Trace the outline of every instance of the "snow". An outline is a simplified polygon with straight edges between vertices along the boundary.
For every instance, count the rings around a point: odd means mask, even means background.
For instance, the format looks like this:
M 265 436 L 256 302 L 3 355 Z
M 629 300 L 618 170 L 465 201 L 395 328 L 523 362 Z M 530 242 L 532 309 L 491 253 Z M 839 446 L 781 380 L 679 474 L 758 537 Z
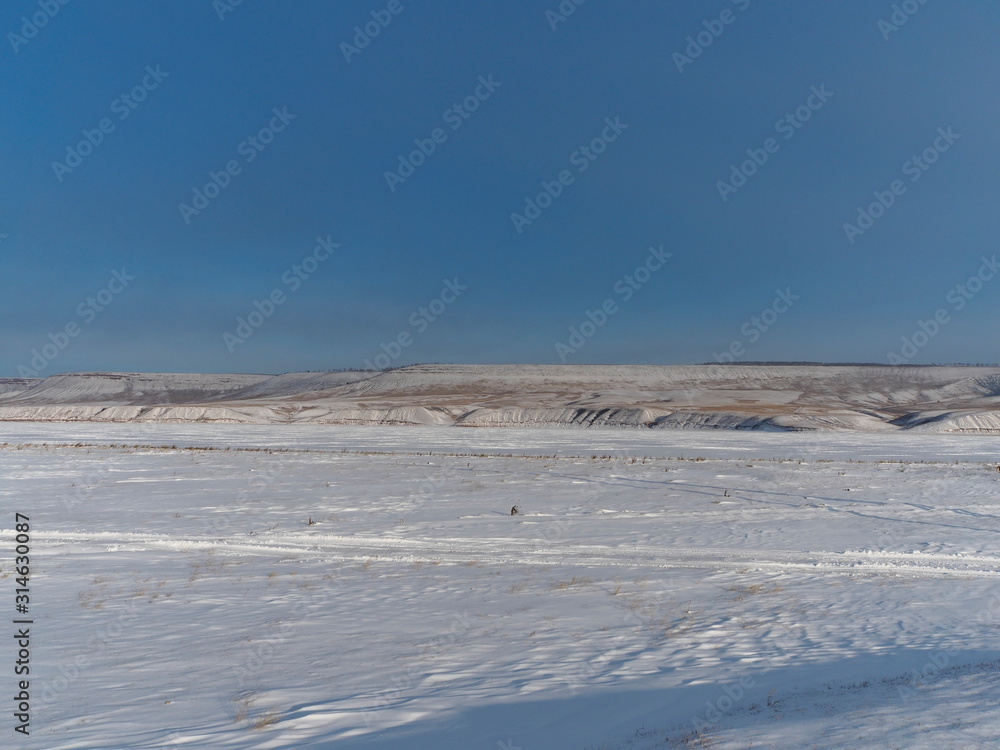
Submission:
M 997 437 L 919 432 L 804 432 L 420 427 L 171 423 L 0 423 L 0 472 L 7 540 L 15 509 L 30 516 L 32 532 L 32 733 L 23 748 L 479 748 L 648 750 L 673 747 L 890 748 L 995 747 L 1000 734 L 997 628 L 1000 623 L 1000 511 Z M 11 558 L 4 557 L 0 574 L 10 583 Z
M 5 394 L 5 401 L 12 403 L 51 404 L 102 403 L 142 404 L 175 403 L 198 399 L 215 398 L 240 391 L 269 378 L 263 375 L 155 374 L 127 373 L 76 373 L 57 375 L 33 382 L 29 387 L 20 392 Z
M 688 428 L 878 432 L 910 430 L 951 433 L 1000 434 L 1000 368 L 781 365 L 621 366 L 599 365 L 420 365 L 382 372 L 292 373 L 277 376 L 108 373 L 62 374 L 41 380 L 0 379 L 0 421 L 191 422 L 263 424 L 373 424 L 454 425 L 468 427 L 555 427 Z

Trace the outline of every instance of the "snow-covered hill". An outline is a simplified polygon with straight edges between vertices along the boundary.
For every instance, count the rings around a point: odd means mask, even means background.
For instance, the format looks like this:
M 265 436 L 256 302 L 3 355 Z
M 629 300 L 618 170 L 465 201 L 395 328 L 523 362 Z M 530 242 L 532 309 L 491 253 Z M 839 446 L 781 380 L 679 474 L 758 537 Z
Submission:
M 77 373 L 57 375 L 42 379 L 0 379 L 0 398 L 4 404 L 54 405 L 59 404 L 138 404 L 153 405 L 198 402 L 220 398 L 271 378 L 265 375 L 142 373 Z M 21 383 L 20 389 L 10 388 L 15 383 Z
M 0 421 L 58 421 L 385 424 L 429 424 L 471 426 L 592 426 L 790 430 L 851 430 L 882 431 L 906 429 L 941 432 L 1000 433 L 1000 368 L 785 365 L 711 365 L 689 366 L 586 365 L 420 365 L 384 372 L 290 373 L 276 376 L 106 373 L 63 374 L 43 379 L 0 379 Z

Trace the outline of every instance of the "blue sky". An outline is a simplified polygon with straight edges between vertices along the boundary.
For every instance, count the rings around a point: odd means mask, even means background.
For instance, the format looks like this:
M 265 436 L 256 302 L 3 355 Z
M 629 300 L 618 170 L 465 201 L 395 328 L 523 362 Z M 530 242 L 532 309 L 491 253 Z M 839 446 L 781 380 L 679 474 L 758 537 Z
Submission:
M 997 362 L 999 285 L 992 259 L 1000 248 L 998 107 L 1000 7 L 990 2 L 810 3 L 753 0 L 481 3 L 182 0 L 138 3 L 13 0 L 2 9 L 0 238 L 2 273 L 0 376 L 98 370 L 270 373 L 430 362 L 501 363 L 691 363 L 733 360 Z

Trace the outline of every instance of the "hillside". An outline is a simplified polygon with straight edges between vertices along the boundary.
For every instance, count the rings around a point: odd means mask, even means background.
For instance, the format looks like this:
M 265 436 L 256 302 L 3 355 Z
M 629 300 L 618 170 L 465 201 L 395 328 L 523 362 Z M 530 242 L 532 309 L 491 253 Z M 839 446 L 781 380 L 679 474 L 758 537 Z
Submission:
M 912 430 L 942 432 L 1000 433 L 1000 367 L 897 367 L 870 365 L 725 365 L 670 366 L 552 365 L 418 365 L 385 372 L 292 373 L 274 376 L 239 374 L 224 375 L 107 373 L 62 374 L 42 379 L 0 379 L 0 421 L 224 422 L 239 423 L 415 424 L 473 426 L 594 426 L 792 430 Z

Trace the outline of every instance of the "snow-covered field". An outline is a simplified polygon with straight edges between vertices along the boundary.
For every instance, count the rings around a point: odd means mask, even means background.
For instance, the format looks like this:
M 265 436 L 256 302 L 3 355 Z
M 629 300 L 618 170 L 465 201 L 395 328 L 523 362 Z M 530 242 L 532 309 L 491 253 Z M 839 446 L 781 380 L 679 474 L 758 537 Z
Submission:
M 3 597 L 13 605 L 12 542 L 15 510 L 31 517 L 32 710 L 30 739 L 14 735 L 8 694 L 3 745 L 28 748 L 346 748 L 502 750 L 710 748 L 990 748 L 1000 744 L 1000 438 L 972 435 L 742 432 L 657 430 L 38 423 L 3 423 L 0 456 Z M 4 692 L 12 690 L 13 650 L 7 645 Z

